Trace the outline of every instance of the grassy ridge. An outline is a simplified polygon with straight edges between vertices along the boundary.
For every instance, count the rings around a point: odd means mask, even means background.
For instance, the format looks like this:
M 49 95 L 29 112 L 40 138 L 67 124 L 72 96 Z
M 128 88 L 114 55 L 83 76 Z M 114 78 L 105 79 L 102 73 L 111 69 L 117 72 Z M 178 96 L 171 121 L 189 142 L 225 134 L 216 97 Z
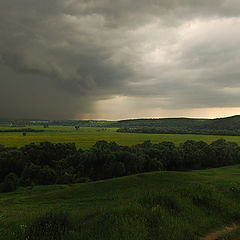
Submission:
M 74 127 L 70 126 L 49 126 L 49 128 L 45 129 L 45 132 L 36 133 L 32 132 L 27 134 L 27 136 L 22 136 L 22 133 L 0 133 L 0 144 L 7 146 L 13 147 L 20 147 L 28 144 L 32 142 L 39 143 L 45 141 L 49 141 L 55 143 L 65 143 L 74 142 L 78 148 L 87 149 L 94 145 L 96 141 L 103 140 L 109 141 L 113 141 L 121 145 L 133 145 L 141 143 L 146 140 L 150 140 L 154 143 L 157 143 L 165 141 L 169 141 L 173 142 L 178 145 L 188 140 L 193 140 L 197 141 L 202 140 L 208 143 L 210 143 L 220 138 L 224 138 L 228 141 L 237 142 L 240 146 L 240 136 L 223 136 L 201 135 L 194 135 L 162 134 L 146 134 L 122 133 L 116 132 L 117 128 L 82 127 L 77 132 Z M 39 130 L 44 128 L 42 126 L 31 126 L 31 128 Z M 8 127 L 0 127 L 0 130 L 9 129 L 13 129 Z
M 29 223 L 38 216 L 49 210 L 61 210 L 67 212 L 72 220 L 70 230 L 64 239 L 99 239 L 117 239 L 141 239 L 186 240 L 195 239 L 227 223 L 238 221 L 240 217 L 240 206 L 239 202 L 240 192 L 240 165 L 223 168 L 188 172 L 157 172 L 142 174 L 102 181 L 81 184 L 56 186 L 38 186 L 31 189 L 22 188 L 13 193 L 0 194 L 0 235 L 4 240 L 9 232 L 13 233 L 17 229 L 25 228 L 29 229 Z M 8 239 L 14 239 L 11 233 Z
M 240 115 L 230 117 L 213 119 L 204 119 L 182 118 L 171 118 L 149 119 L 134 119 L 124 120 L 112 123 L 111 122 L 111 126 L 120 127 L 154 127 L 170 128 L 197 129 L 202 129 L 229 130 L 233 130 L 240 129 Z

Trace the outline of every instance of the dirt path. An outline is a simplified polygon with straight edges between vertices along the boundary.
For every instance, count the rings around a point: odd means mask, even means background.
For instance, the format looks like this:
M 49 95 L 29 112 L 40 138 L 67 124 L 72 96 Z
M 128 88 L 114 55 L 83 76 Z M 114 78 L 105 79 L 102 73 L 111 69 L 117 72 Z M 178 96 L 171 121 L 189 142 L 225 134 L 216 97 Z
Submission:
M 233 224 L 230 226 L 226 226 L 221 229 L 221 230 L 211 233 L 210 233 L 204 237 L 199 240 L 213 240 L 217 239 L 220 235 L 225 233 L 230 232 L 238 228 L 240 226 L 238 225 L 234 223 L 235 224 Z

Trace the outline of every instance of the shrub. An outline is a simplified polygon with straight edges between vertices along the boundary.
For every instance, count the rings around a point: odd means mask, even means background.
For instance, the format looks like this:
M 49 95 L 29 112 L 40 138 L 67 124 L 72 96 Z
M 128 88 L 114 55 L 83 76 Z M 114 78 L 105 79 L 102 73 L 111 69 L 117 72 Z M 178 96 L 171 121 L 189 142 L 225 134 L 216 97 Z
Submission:
M 57 178 L 57 183 L 60 184 L 69 184 L 73 183 L 73 179 L 71 178 L 73 178 L 72 174 L 65 172 L 65 173 Z
M 30 164 L 24 168 L 24 169 L 21 176 L 21 185 L 26 186 L 33 184 L 31 183 L 37 184 L 38 180 L 38 175 L 40 170 L 40 166 L 36 165 L 32 163 Z
M 56 172 L 51 168 L 46 166 L 46 167 L 41 168 L 38 174 L 38 183 L 41 184 L 46 185 L 51 184 L 55 184 L 56 182 Z
M 1 190 L 3 192 L 10 192 L 15 191 L 18 187 L 18 179 L 16 175 L 17 174 L 11 173 L 10 173 L 4 178 L 4 182 L 2 183 Z

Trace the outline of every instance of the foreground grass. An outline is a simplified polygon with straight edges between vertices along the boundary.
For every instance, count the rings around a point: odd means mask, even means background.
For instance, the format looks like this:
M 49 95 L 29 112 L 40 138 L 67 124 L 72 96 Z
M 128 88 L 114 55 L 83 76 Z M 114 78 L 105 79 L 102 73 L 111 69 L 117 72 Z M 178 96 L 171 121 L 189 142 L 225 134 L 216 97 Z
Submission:
M 227 232 L 229 233 L 222 234 L 222 236 L 218 237 L 217 240 L 240 240 L 240 228 L 237 229 L 233 231 Z
M 164 240 L 185 240 L 196 239 L 228 223 L 237 222 L 240 218 L 240 166 L 221 168 L 201 171 L 185 172 L 156 172 L 136 175 L 102 181 L 81 184 L 67 185 L 37 186 L 33 188 L 21 188 L 14 193 L 0 194 L 0 239 L 39 239 L 57 239 L 88 240 L 92 239 L 101 240 L 105 239 L 114 240 L 126 239 L 137 240 L 159 239 Z
M 121 145 L 129 145 L 127 146 L 138 144 L 143 142 L 146 140 L 150 140 L 154 143 L 157 143 L 165 141 L 170 141 L 178 145 L 188 140 L 193 140 L 197 141 L 201 140 L 210 143 L 220 138 L 224 138 L 228 141 L 237 142 L 240 146 L 240 136 L 224 136 L 202 135 L 191 135 L 169 134 L 146 134 L 122 133 L 116 132 L 117 128 L 110 128 L 88 127 L 82 127 L 77 132 L 74 127 L 70 126 L 51 126 L 45 130 L 44 128 L 45 132 L 35 133 L 27 133 L 27 136 L 22 136 L 22 133 L 6 133 L 0 132 L 0 144 L 11 147 L 20 147 L 28 144 L 33 142 L 38 143 L 45 141 L 49 141 L 53 143 L 70 143 L 74 142 L 78 148 L 88 149 L 98 141 L 100 140 L 113 141 Z M 43 126 L 31 126 L 31 128 L 36 129 L 43 129 Z M 7 127 L 0 127 L 0 129 L 14 129 Z

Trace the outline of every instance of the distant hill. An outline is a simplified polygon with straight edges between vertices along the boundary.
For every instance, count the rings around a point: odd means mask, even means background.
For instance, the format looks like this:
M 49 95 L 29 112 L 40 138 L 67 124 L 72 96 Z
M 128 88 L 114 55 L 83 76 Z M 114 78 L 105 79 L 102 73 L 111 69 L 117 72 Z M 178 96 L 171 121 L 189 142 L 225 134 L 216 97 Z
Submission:
M 240 115 L 238 115 L 234 116 L 225 118 L 220 118 L 211 120 L 207 122 L 203 123 L 201 127 L 207 129 L 216 129 L 218 130 L 222 129 L 231 130 L 240 129 Z
M 240 129 L 240 115 L 236 116 L 234 116 L 230 117 L 213 119 L 204 119 L 182 118 L 170 118 L 148 119 L 135 119 L 123 120 L 116 122 L 111 123 L 110 125 L 114 127 L 125 127 L 129 128 L 148 127 L 172 128 L 179 128 L 200 129 L 204 129 L 231 130 Z
M 240 115 L 236 115 L 238 116 L 234 116 L 223 118 L 212 119 L 180 118 L 160 118 L 132 119 L 116 121 L 110 121 L 104 120 L 106 121 L 96 120 L 0 120 L 0 125 L 7 126 L 14 126 L 16 127 L 23 126 L 42 125 L 46 123 L 50 125 L 70 126 L 91 127 L 106 127 L 129 128 L 141 128 L 145 127 L 158 128 L 181 129 L 203 129 L 226 130 L 240 130 Z

